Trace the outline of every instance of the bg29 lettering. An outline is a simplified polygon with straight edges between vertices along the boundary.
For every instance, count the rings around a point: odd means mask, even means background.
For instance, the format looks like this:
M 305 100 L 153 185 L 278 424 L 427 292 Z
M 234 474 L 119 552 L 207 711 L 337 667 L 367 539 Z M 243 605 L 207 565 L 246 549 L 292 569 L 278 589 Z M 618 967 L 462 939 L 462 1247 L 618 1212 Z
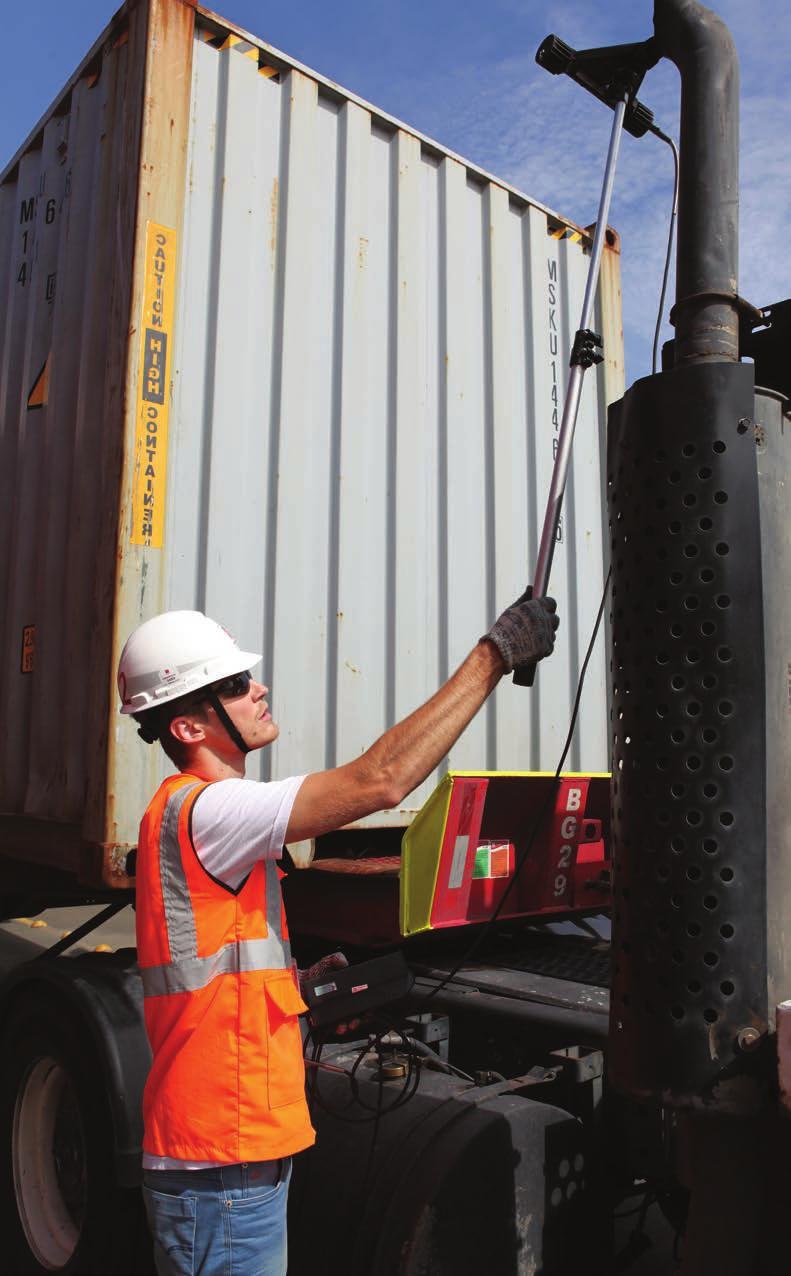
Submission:
M 556 899 L 565 895 L 568 887 L 568 878 L 567 871 L 571 865 L 573 856 L 573 843 L 576 836 L 578 821 L 576 816 L 567 814 L 562 822 L 560 831 L 562 842 L 558 852 L 556 868 L 565 871 L 557 872 L 554 879 L 553 892 Z M 571 788 L 567 791 L 566 804 L 566 811 L 579 811 L 581 805 L 582 789 Z

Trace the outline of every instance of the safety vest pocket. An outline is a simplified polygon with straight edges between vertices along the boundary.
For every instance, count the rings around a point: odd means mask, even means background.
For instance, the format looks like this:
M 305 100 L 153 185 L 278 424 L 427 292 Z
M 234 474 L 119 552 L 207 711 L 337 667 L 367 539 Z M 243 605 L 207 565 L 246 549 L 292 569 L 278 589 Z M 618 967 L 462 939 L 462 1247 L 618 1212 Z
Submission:
M 267 978 L 264 985 L 266 999 L 268 1042 L 268 1097 L 270 1109 L 298 1102 L 304 1097 L 304 1070 L 301 1035 L 297 1016 L 307 1009 L 299 994 L 291 971 L 284 971 L 282 976 Z

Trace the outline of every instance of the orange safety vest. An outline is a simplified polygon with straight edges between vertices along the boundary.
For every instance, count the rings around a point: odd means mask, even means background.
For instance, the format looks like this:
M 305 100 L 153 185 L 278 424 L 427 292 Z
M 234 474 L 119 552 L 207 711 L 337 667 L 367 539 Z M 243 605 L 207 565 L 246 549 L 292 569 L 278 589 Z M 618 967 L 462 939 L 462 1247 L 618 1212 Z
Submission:
M 220 883 L 203 868 L 195 852 L 190 831 L 192 806 L 206 783 L 185 773 L 166 778 L 148 807 L 141 824 L 137 860 L 137 949 L 143 986 L 145 1022 L 154 1058 L 144 1093 L 144 1150 L 149 1154 L 186 1160 L 231 1163 L 283 1158 L 314 1142 L 304 1091 L 304 1068 L 298 1015 L 306 1009 L 299 993 L 291 957 L 277 865 L 270 859 L 259 861 L 236 892 Z

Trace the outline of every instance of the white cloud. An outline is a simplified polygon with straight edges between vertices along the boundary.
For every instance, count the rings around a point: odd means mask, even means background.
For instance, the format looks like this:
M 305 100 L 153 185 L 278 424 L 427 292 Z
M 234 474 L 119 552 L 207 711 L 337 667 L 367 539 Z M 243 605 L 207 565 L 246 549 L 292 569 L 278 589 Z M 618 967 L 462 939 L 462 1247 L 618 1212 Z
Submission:
M 583 224 L 595 219 L 612 115 L 565 77 L 549 77 L 537 69 L 532 50 L 485 64 L 459 63 L 441 82 L 416 92 L 414 116 L 422 129 L 535 198 Z M 762 0 L 745 7 L 741 0 L 720 0 L 717 8 L 732 30 L 741 64 L 741 257 L 740 292 L 757 306 L 791 296 L 791 272 L 782 249 L 791 194 L 791 103 L 786 95 L 788 39 L 771 35 L 787 31 L 787 0 Z M 632 379 L 650 370 L 650 353 L 666 245 L 673 167 L 670 151 L 655 139 L 626 137 L 623 142 L 610 220 L 621 233 L 628 377 Z M 531 13 L 532 29 L 553 30 L 577 48 L 640 39 L 651 34 L 650 6 L 615 4 L 607 7 L 582 0 L 546 6 L 542 23 Z M 676 137 L 678 133 L 679 79 L 674 66 L 662 61 L 647 77 L 638 96 L 653 110 L 659 125 Z M 663 340 L 673 334 L 666 325 Z

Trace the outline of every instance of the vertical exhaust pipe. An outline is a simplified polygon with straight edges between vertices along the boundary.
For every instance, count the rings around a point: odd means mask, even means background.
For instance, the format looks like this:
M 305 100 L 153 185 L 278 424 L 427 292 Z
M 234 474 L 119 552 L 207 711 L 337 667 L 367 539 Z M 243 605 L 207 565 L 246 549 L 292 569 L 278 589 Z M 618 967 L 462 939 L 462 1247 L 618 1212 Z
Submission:
M 654 27 L 659 52 L 675 64 L 681 76 L 681 152 L 677 258 L 676 302 L 672 316 L 676 331 L 675 365 L 738 360 L 738 209 L 739 75 L 738 60 L 731 33 L 721 19 L 695 0 L 655 0 Z
M 791 776 L 791 721 L 787 707 L 791 601 L 783 584 L 791 571 L 786 494 L 791 483 L 791 449 L 786 400 L 771 390 L 755 390 L 755 366 L 739 361 L 738 230 L 738 63 L 731 35 L 720 19 L 694 0 L 654 0 L 657 51 L 676 65 L 681 75 L 680 184 L 673 367 L 635 383 L 608 415 L 608 506 L 612 563 L 611 613 L 613 754 L 612 819 L 614 871 L 613 970 L 608 1068 L 614 1090 L 675 1110 L 683 1180 L 691 1195 L 683 1248 L 683 1276 L 754 1276 L 787 1271 L 791 1224 L 787 1211 L 766 1206 L 771 1191 L 788 1198 L 787 1132 L 776 1108 L 775 1009 L 791 997 L 791 831 L 786 808 Z
M 733 41 L 724 23 L 695 0 L 655 0 L 656 51 L 673 61 L 681 73 L 681 159 L 673 369 L 639 381 L 610 409 L 608 435 L 608 505 L 612 562 L 613 850 L 614 854 L 613 977 L 609 1071 L 616 1090 L 673 1106 L 730 1111 L 756 1099 L 757 1082 L 746 1043 L 763 1040 L 772 1029 L 775 974 L 770 969 L 767 918 L 768 783 L 765 666 L 763 658 L 764 575 L 756 442 L 750 423 L 757 418 L 753 364 L 739 363 L 737 274 L 738 192 L 738 67 Z M 783 899 L 785 887 L 772 881 L 772 898 Z

